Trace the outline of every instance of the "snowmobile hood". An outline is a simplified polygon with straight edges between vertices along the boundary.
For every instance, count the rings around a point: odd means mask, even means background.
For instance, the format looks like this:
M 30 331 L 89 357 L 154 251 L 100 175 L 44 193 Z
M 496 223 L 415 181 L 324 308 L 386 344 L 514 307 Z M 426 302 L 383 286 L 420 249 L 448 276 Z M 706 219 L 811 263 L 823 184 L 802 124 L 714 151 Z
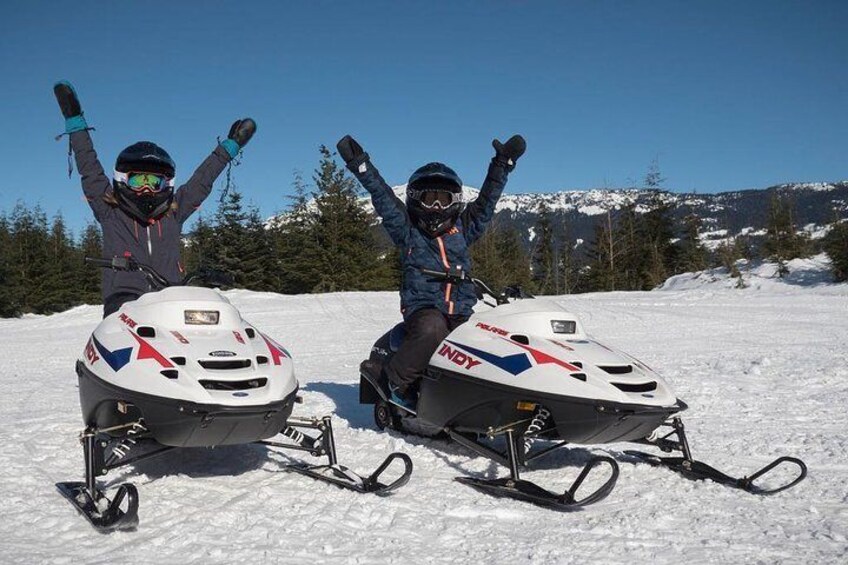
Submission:
M 432 366 L 509 386 L 525 388 L 530 391 L 552 394 L 573 398 L 592 399 L 631 405 L 636 404 L 667 407 L 676 405 L 677 400 L 670 388 L 660 376 L 635 358 L 601 343 L 587 335 L 578 318 L 552 301 L 535 299 L 518 301 L 476 314 L 446 338 L 431 359 Z
M 122 308 L 102 321 L 89 339 L 81 360 L 96 377 L 122 388 L 145 394 L 194 402 L 242 406 L 264 404 L 281 400 L 297 388 L 291 356 L 283 346 L 242 319 L 237 309 L 217 291 L 198 287 L 170 287 L 161 291 L 146 294 L 135 301 L 125 303 Z M 216 324 L 191 324 L 185 311 L 218 312 Z

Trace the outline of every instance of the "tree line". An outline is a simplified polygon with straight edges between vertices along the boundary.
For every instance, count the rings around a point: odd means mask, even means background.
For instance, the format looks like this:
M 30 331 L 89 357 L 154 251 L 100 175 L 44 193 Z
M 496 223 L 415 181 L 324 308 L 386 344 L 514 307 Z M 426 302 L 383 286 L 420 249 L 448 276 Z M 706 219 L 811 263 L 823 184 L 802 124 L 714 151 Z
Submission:
M 643 184 L 656 192 L 647 212 L 637 211 L 633 204 L 597 217 L 591 241 L 579 243 L 565 227 L 555 231 L 553 213 L 543 202 L 539 207 L 531 244 L 526 246 L 519 231 L 496 218 L 484 235 L 471 248 L 475 274 L 496 289 L 515 284 L 536 295 L 622 290 L 650 290 L 675 274 L 723 266 L 744 285 L 737 260 L 763 258 L 778 262 L 781 277 L 789 260 L 826 250 L 831 258 L 835 281 L 848 281 L 848 222 L 835 219 L 826 238 L 814 242 L 797 230 L 791 200 L 775 192 L 769 206 L 766 233 L 757 246 L 748 236 L 738 236 L 710 252 L 700 241 L 701 220 L 692 212 L 677 221 L 662 197 L 658 167 L 653 164 Z M 210 267 L 230 274 L 234 287 L 289 294 L 350 291 L 396 290 L 400 283 L 399 256 L 375 218 L 364 206 L 358 183 L 338 164 L 328 148 L 320 147 L 319 162 L 309 181 L 295 174 L 293 198 L 286 213 L 265 222 L 255 206 L 247 205 L 241 192 L 228 185 L 211 216 L 201 215 L 183 243 L 183 258 L 188 272 Z M 100 272 L 83 264 L 84 256 L 101 256 L 101 236 L 98 226 L 91 222 L 75 238 L 59 214 L 50 220 L 42 209 L 18 204 L 10 213 L 0 215 L 0 317 L 62 311 L 77 305 L 100 303 Z

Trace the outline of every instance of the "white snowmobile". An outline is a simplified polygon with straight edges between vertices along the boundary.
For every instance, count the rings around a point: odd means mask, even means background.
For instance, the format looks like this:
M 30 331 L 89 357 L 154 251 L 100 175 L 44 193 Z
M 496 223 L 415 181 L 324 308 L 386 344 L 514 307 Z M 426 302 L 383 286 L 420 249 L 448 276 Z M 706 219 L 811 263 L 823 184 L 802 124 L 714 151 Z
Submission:
M 121 484 L 110 498 L 97 485 L 97 476 L 178 447 L 207 447 L 258 442 L 273 447 L 294 449 L 329 458 L 326 465 L 291 464 L 284 468 L 361 493 L 385 494 L 407 484 L 413 467 L 408 455 L 393 452 L 369 477 L 363 477 L 338 463 L 330 418 L 292 418 L 293 405 L 300 402 L 291 356 L 283 346 L 245 321 L 235 307 L 216 290 L 192 286 L 172 286 L 153 269 L 130 258 L 86 259 L 101 267 L 144 273 L 153 288 L 161 289 L 126 303 L 96 327 L 76 365 L 84 428 L 80 436 L 85 458 L 85 482 L 59 482 L 56 487 L 98 530 L 132 529 L 137 525 L 138 491 L 131 483 Z M 385 470 L 397 459 L 403 463 L 402 475 L 387 484 L 380 481 Z M 307 435 L 298 429 L 318 430 L 317 436 Z M 283 441 L 269 440 L 280 433 Z
M 781 457 L 748 477 L 736 479 L 692 458 L 679 415 L 688 406 L 677 398 L 663 378 L 640 361 L 588 337 L 577 317 L 550 300 L 533 299 L 514 288 L 499 294 L 462 271 L 444 272 L 421 270 L 435 280 L 458 284 L 474 284 L 479 298 L 492 297 L 492 309 L 478 313 L 448 335 L 435 351 L 420 385 L 417 406 L 413 409 L 392 401 L 389 385 L 381 369 L 398 349 L 404 334 L 402 322 L 375 342 L 369 359 L 361 364 L 360 403 L 374 404 L 374 419 L 379 428 L 427 436 L 445 435 L 454 441 L 509 468 L 510 477 L 493 479 L 457 476 L 457 480 L 494 496 L 506 496 L 562 510 L 576 509 L 601 500 L 611 493 L 619 473 L 617 462 L 606 455 L 590 459 L 569 489 L 558 495 L 520 477 L 519 468 L 570 443 L 588 445 L 618 442 L 633 442 L 653 446 L 665 452 L 680 452 L 680 457 L 661 457 L 628 450 L 628 455 L 673 469 L 692 479 L 707 478 L 757 494 L 772 494 L 798 484 L 806 475 L 806 465 L 795 457 Z M 798 466 L 798 475 L 781 485 L 763 488 L 754 482 L 781 464 Z M 577 491 L 593 469 L 607 467 L 610 476 L 595 491 L 582 495 Z M 493 440 L 504 437 L 505 448 L 499 448 Z

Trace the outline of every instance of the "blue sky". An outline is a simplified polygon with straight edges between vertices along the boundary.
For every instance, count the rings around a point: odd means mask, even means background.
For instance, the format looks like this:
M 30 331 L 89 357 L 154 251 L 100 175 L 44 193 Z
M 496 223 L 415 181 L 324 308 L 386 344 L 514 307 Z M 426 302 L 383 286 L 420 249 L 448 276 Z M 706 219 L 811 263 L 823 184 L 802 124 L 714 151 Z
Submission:
M 286 207 L 295 169 L 308 173 L 317 165 L 319 144 L 333 145 L 346 132 L 360 140 L 391 184 L 400 184 L 420 165 L 436 159 L 453 166 L 468 185 L 479 186 L 491 153 L 491 138 L 523 133 L 529 149 L 506 189 L 513 192 L 624 186 L 641 177 L 656 156 L 669 189 L 705 192 L 764 186 L 788 181 L 848 179 L 848 1 L 646 1 L 258 2 L 20 2 L 0 20 L 0 102 L 4 125 L 0 209 L 9 211 L 19 199 L 53 213 L 60 211 L 76 230 L 92 217 L 81 197 L 78 177 L 67 179 L 64 143 L 52 139 L 64 126 L 50 88 L 55 80 L 67 78 L 76 85 L 105 168 L 110 171 L 121 148 L 145 138 L 164 146 L 176 160 L 178 180 L 185 180 L 236 118 L 250 115 L 260 126 L 234 176 L 239 187 L 267 216 Z

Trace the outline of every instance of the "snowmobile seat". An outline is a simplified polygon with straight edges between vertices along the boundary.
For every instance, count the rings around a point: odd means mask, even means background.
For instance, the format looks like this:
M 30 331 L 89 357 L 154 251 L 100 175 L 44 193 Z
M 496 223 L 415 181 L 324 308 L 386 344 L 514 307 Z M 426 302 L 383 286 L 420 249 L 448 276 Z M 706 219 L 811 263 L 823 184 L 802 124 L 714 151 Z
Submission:
M 389 341 L 389 345 L 390 349 L 393 353 L 397 352 L 404 340 L 406 335 L 406 331 L 404 322 L 400 322 L 390 330 Z

